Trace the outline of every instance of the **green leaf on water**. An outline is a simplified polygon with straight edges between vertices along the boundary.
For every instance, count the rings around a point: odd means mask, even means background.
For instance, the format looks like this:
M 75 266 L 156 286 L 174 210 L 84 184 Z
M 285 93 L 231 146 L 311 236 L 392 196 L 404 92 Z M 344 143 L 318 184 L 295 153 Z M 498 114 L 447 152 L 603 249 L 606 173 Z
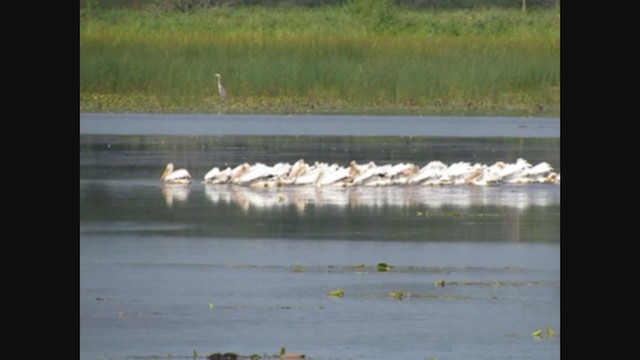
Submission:
M 554 336 L 557 336 L 555 330 L 547 326 L 543 328 L 536 330 L 532 332 L 532 336 L 533 336 L 539 339 L 545 339 L 550 338 Z
M 547 336 L 550 337 L 551 337 L 555 335 L 555 331 L 551 328 L 550 327 L 546 327 L 547 332 Z
M 209 302 L 209 308 L 213 310 L 215 306 L 212 302 Z
M 329 296 L 333 296 L 340 297 L 344 296 L 344 292 L 345 293 L 343 289 L 337 289 L 339 290 L 330 291 L 328 294 Z
M 391 266 L 385 263 L 378 263 L 377 266 L 377 271 L 381 272 L 385 272 L 391 269 Z
M 395 299 L 399 300 L 403 301 L 405 297 L 409 297 L 411 295 L 407 292 L 403 291 L 394 291 L 396 292 L 391 292 L 387 294 Z

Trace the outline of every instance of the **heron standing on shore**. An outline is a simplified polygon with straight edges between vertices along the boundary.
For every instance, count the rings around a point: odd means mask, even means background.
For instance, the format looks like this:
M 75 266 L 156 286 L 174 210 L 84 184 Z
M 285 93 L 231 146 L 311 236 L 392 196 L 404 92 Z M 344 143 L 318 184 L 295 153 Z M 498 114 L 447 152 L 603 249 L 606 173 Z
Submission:
M 226 101 L 226 91 L 224 87 L 221 82 L 221 76 L 218 72 L 217 74 L 216 72 L 215 77 L 217 77 L 217 82 L 218 90 L 220 98 L 222 101 Z

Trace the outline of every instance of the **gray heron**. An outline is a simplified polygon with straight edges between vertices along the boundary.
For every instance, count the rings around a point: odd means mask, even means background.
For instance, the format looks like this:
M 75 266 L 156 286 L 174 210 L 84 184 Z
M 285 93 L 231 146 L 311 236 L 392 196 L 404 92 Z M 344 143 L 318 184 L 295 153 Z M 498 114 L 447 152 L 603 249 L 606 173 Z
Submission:
M 219 95 L 221 100 L 224 101 L 226 100 L 226 91 L 224 87 L 221 82 L 221 76 L 218 72 L 217 74 L 216 72 L 215 77 L 217 77 L 217 83 Z

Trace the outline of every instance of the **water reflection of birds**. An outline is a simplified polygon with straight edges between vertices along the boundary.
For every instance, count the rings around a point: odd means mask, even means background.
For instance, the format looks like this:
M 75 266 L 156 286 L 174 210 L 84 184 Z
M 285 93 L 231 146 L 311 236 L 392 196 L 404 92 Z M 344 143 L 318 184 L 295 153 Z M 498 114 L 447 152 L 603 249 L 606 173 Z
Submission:
M 162 174 L 161 178 L 165 183 L 174 184 L 187 184 L 191 183 L 191 176 L 186 169 L 178 169 L 174 171 L 174 167 L 173 163 L 168 163 L 163 174 Z
M 185 202 L 189 199 L 188 198 L 191 188 L 186 184 L 168 184 L 164 184 L 162 188 L 162 192 L 163 194 L 168 208 L 172 208 L 174 201 Z
M 391 208 L 409 209 L 426 207 L 433 210 L 448 207 L 466 208 L 476 206 L 501 206 L 522 209 L 532 206 L 547 206 L 556 200 L 557 192 L 551 187 L 540 187 L 530 188 L 513 185 L 501 187 L 479 187 L 457 186 L 440 187 L 396 186 L 333 188 L 320 188 L 305 186 L 300 186 L 263 189 L 230 185 L 221 186 L 206 184 L 205 195 L 213 204 L 233 204 L 247 214 L 253 211 L 267 211 L 292 208 L 299 214 L 304 214 L 309 206 L 315 209 L 332 209 L 336 211 L 345 211 L 349 209 L 366 209 L 381 211 Z

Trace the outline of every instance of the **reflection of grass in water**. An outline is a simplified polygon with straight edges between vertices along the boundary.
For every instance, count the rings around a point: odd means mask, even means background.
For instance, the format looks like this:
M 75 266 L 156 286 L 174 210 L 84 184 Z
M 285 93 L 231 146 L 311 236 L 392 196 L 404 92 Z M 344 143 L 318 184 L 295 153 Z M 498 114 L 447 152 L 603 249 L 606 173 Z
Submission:
M 458 11 L 429 13 L 401 11 L 397 13 L 398 28 L 393 36 L 368 31 L 348 13 L 336 8 L 305 10 L 224 9 L 220 8 L 184 14 L 164 14 L 149 12 L 103 11 L 92 17 L 81 17 L 80 36 L 81 110 L 107 110 L 190 111 L 209 112 L 226 111 L 323 112 L 371 109 L 387 112 L 427 110 L 432 113 L 463 112 L 471 113 L 517 111 L 536 113 L 557 113 L 559 108 L 559 15 L 552 10 L 525 14 L 508 10 Z M 213 75 L 221 72 L 230 100 L 222 107 L 217 98 Z

